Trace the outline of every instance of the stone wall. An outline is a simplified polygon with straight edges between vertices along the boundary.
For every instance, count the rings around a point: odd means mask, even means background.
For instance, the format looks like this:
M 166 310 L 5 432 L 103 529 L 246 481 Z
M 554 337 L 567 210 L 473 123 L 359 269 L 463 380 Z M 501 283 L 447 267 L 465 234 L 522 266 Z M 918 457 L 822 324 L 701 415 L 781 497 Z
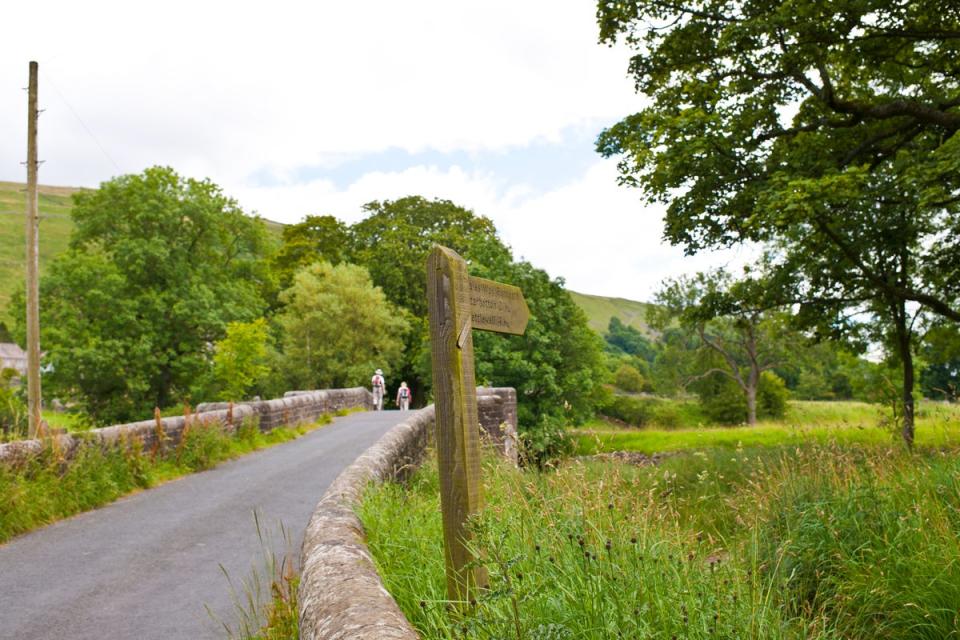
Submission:
M 384 587 L 365 542 L 364 528 L 354 509 L 368 485 L 405 477 L 421 462 L 435 429 L 435 409 L 431 406 L 412 413 L 406 420 L 393 428 L 336 478 L 317 505 L 306 531 L 301 553 L 300 612 L 300 637 L 305 640 L 415 640 L 418 635 Z M 499 441 L 505 447 L 513 446 L 510 458 L 516 460 L 516 395 L 513 389 L 499 388 L 495 389 L 481 388 L 477 390 L 481 426 L 491 443 Z
M 230 407 L 228 403 L 203 403 L 197 406 L 196 412 L 189 416 L 190 424 L 220 423 L 227 431 L 232 431 L 246 419 L 258 420 L 261 431 L 268 431 L 278 426 L 313 422 L 325 413 L 331 414 L 341 409 L 354 408 L 372 409 L 372 394 L 366 388 L 287 392 L 284 398 L 262 401 L 239 403 Z M 161 418 L 159 424 L 153 419 L 95 429 L 85 433 L 57 435 L 54 443 L 64 455 L 69 457 L 81 442 L 96 442 L 106 446 L 125 440 L 140 440 L 145 451 L 173 447 L 179 444 L 188 418 L 181 415 Z M 40 453 L 46 444 L 40 440 L 24 440 L 0 444 L 0 463 L 20 463 Z

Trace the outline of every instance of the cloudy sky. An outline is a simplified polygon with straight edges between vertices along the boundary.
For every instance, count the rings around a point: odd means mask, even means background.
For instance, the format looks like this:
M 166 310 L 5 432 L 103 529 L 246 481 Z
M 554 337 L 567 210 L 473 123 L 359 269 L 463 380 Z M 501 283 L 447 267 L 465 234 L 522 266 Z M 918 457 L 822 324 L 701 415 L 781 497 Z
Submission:
M 0 46 L 0 180 L 24 181 L 27 65 L 30 59 L 40 62 L 40 131 L 41 183 L 92 187 L 116 175 L 163 163 L 185 175 L 211 178 L 246 209 L 277 221 L 294 222 L 311 213 L 332 214 L 350 223 L 360 218 L 363 203 L 415 194 L 449 199 L 494 220 L 503 238 L 516 252 L 582 292 L 647 300 L 664 277 L 738 260 L 732 253 L 690 258 L 662 243 L 662 210 L 642 204 L 638 193 L 617 186 L 614 163 L 594 153 L 596 134 L 643 104 L 626 73 L 627 51 L 598 45 L 593 3 L 585 0 L 282 2 L 33 2 L 4 7 L 4 34 Z

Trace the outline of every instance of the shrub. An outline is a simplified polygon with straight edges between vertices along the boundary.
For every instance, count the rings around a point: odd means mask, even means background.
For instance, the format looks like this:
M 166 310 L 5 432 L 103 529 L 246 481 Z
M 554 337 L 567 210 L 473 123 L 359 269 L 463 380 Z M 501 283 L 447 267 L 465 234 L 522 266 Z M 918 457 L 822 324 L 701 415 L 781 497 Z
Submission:
M 643 377 L 635 367 L 625 363 L 620 365 L 614 376 L 614 383 L 617 388 L 623 391 L 636 393 L 643 390 L 645 382 Z
M 757 410 L 759 418 L 783 418 L 786 412 L 787 402 L 789 394 L 784 381 L 774 373 L 770 371 L 762 372 L 757 397 Z
M 715 375 L 698 383 L 697 390 L 704 413 L 709 420 L 715 423 L 728 425 L 745 423 L 748 417 L 746 397 L 744 392 L 736 382 L 726 376 Z M 781 418 L 785 415 L 788 392 L 782 379 L 773 372 L 762 372 L 757 392 L 757 415 L 758 419 L 769 418 Z
M 534 466 L 541 469 L 554 460 L 571 455 L 574 450 L 574 443 L 567 433 L 564 425 L 558 420 L 550 416 L 542 416 L 535 428 L 522 430 L 520 434 L 520 460 L 526 466 Z
M 26 434 L 27 424 L 27 408 L 23 400 L 14 387 L 13 380 L 19 375 L 15 370 L 7 368 L 0 371 L 0 441 L 5 438 L 14 438 Z
M 645 426 L 650 422 L 652 415 L 650 399 L 640 398 L 635 398 L 619 395 L 612 395 L 599 410 L 601 414 L 632 426 Z

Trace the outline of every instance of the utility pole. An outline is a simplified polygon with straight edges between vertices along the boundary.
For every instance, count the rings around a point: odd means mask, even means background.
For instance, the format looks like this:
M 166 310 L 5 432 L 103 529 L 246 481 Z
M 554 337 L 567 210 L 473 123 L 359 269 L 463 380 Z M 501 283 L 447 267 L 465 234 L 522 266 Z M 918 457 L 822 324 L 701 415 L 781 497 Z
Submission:
M 39 232 L 38 193 L 37 123 L 38 119 L 38 63 L 32 60 L 29 64 L 28 108 L 27 190 L 26 233 L 27 261 L 26 267 L 27 365 L 28 401 L 29 420 L 28 425 L 28 434 L 30 438 L 42 438 L 41 396 L 39 332 L 38 241 Z

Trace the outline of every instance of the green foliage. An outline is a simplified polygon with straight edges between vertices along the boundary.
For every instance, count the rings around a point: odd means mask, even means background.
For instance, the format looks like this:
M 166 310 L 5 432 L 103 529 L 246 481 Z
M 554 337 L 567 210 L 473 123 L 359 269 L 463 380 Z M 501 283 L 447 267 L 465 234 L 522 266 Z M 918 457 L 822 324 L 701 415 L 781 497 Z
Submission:
M 921 373 L 920 383 L 924 396 L 955 402 L 960 398 L 960 330 L 954 326 L 938 326 L 926 334 L 921 354 L 926 363 Z
M 628 364 L 621 364 L 614 376 L 614 383 L 617 388 L 623 391 L 636 393 L 642 391 L 645 385 L 645 380 L 638 370 Z
M 758 417 L 762 419 L 779 419 L 785 416 L 789 396 L 784 381 L 772 371 L 765 371 L 761 375 L 758 391 L 757 401 Z
M 226 328 L 226 336 L 214 345 L 213 372 L 215 382 L 220 391 L 220 400 L 237 401 L 245 399 L 250 391 L 258 386 L 270 372 L 268 364 L 268 327 L 265 319 L 261 318 L 249 323 L 235 322 L 229 323 Z
M 665 329 L 677 323 L 661 358 L 660 371 L 665 363 L 673 367 L 678 386 L 691 387 L 700 395 L 706 414 L 714 421 L 731 424 L 739 422 L 740 406 L 744 407 L 746 422 L 753 424 L 761 411 L 757 403 L 765 373 L 773 369 L 802 343 L 801 337 L 790 329 L 784 316 L 767 299 L 770 276 L 764 265 L 764 271 L 754 275 L 748 270 L 742 278 L 735 279 L 723 269 L 665 281 L 656 298 L 658 305 L 651 308 L 650 321 L 653 326 Z M 737 391 L 743 397 L 735 398 Z
M 653 344 L 645 335 L 635 328 L 625 324 L 617 317 L 611 317 L 605 339 L 607 343 L 614 351 L 636 356 L 647 362 L 653 362 L 657 353 Z
M 493 222 L 447 200 L 428 200 L 416 195 L 393 201 L 373 202 L 365 205 L 364 210 L 369 216 L 349 228 L 352 242 L 350 260 L 368 269 L 374 283 L 382 289 L 392 303 L 408 310 L 417 318 L 427 317 L 426 280 L 425 264 L 428 253 L 435 243 L 451 248 L 467 260 L 486 263 L 493 259 L 509 259 L 508 252 L 498 238 Z
M 706 379 L 697 383 L 696 388 L 704 413 L 712 422 L 730 425 L 747 423 L 747 404 L 743 391 L 733 380 L 726 376 L 715 374 Z M 761 374 L 757 390 L 757 415 L 758 419 L 782 418 L 786 410 L 786 404 L 789 394 L 782 379 L 769 370 Z
M 262 221 L 247 216 L 211 182 L 182 178 L 169 169 L 156 167 L 137 175 L 125 175 L 102 184 L 98 190 L 77 193 L 72 213 L 75 225 L 70 251 L 55 260 L 41 283 L 41 337 L 52 372 L 44 378 L 48 393 L 76 400 L 98 425 L 146 416 L 156 406 L 167 407 L 184 396 L 209 367 L 208 346 L 223 337 L 227 322 L 256 319 L 265 307 L 260 293 L 271 285 L 263 262 L 267 236 Z M 17 332 L 23 333 L 22 319 Z
M 332 388 L 367 385 L 374 370 L 379 367 L 388 372 L 398 365 L 402 357 L 403 337 L 410 327 L 404 313 L 388 302 L 382 290 L 374 286 L 365 268 L 350 264 L 333 265 L 321 262 L 302 269 L 295 275 L 293 285 L 281 294 L 280 299 L 284 306 L 277 320 L 284 330 L 284 351 L 285 365 L 290 381 L 299 388 Z
M 524 261 L 510 262 L 505 259 L 499 262 L 471 266 L 472 274 L 518 286 L 522 290 L 532 314 L 524 336 L 512 336 L 487 332 L 475 332 L 474 337 L 477 380 L 489 386 L 513 386 L 518 392 L 518 418 L 522 429 L 536 427 L 544 416 L 553 416 L 566 422 L 579 422 L 593 415 L 597 401 L 603 392 L 602 385 L 607 377 L 603 361 L 601 338 L 587 326 L 585 315 L 574 303 L 560 280 L 551 279 L 547 273 Z
M 0 442 L 9 439 L 15 439 L 26 434 L 27 428 L 27 416 L 28 412 L 26 404 L 17 389 L 13 384 L 13 380 L 19 375 L 14 369 L 2 369 L 0 373 Z
M 273 259 L 273 264 L 280 286 L 284 289 L 292 285 L 294 274 L 302 268 L 319 261 L 324 261 L 336 265 L 347 260 L 350 238 L 347 225 L 330 215 L 320 216 L 312 215 L 304 218 L 301 222 L 285 226 L 282 232 L 282 246 Z
M 823 338 L 842 339 L 861 350 L 866 342 L 881 343 L 902 373 L 900 387 L 905 442 L 912 441 L 915 329 L 939 322 L 960 323 L 960 281 L 952 275 L 960 268 L 960 151 L 956 41 L 960 19 L 939 2 L 924 1 L 908 4 L 867 2 L 825 3 L 809 0 L 763 4 L 702 0 L 680 5 L 645 0 L 622 3 L 597 3 L 602 42 L 624 41 L 637 52 L 629 65 L 638 90 L 648 96 L 645 108 L 602 133 L 597 150 L 606 155 L 619 155 L 622 183 L 641 188 L 650 201 L 667 203 L 666 238 L 690 252 L 748 242 L 766 243 L 772 252 L 775 276 L 766 294 L 798 307 L 795 323 Z

